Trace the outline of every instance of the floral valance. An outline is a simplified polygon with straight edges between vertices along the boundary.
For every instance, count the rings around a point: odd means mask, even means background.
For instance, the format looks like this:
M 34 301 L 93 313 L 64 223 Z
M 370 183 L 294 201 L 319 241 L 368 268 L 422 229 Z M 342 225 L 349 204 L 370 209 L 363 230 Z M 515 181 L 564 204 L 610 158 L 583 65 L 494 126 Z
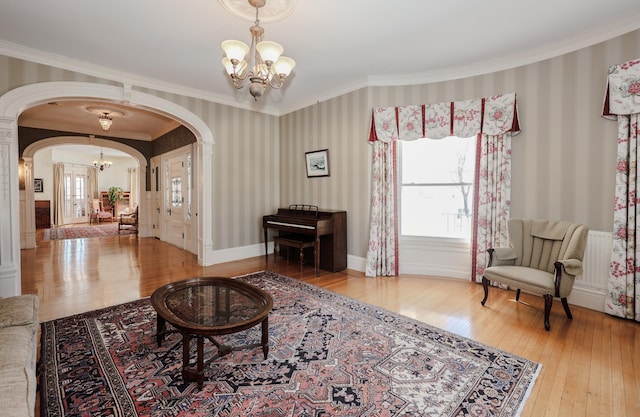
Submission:
M 617 115 L 627 115 L 640 113 L 640 60 L 634 60 L 626 63 L 613 66 L 610 66 L 605 95 L 604 106 L 602 116 L 608 118 L 615 119 Z
M 413 140 L 425 137 L 433 139 L 440 139 L 448 136 L 471 137 L 481 133 L 492 135 L 499 135 L 509 131 L 514 135 L 520 132 L 518 117 L 516 97 L 515 93 L 511 93 L 487 98 L 433 104 L 411 105 L 407 106 L 374 108 L 372 114 L 372 121 L 369 142 L 379 140 L 385 142 L 397 140 Z

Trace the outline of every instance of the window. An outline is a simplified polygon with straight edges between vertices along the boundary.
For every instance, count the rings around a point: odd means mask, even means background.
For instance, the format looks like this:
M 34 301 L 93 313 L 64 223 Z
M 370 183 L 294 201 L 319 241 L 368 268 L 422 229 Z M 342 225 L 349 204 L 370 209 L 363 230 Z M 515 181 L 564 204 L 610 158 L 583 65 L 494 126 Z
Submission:
M 470 241 L 473 209 L 473 198 L 475 167 L 476 138 L 447 137 L 442 139 L 420 139 L 413 141 L 401 141 L 401 154 L 400 175 L 401 179 L 400 202 L 400 229 L 403 236 L 462 238 Z

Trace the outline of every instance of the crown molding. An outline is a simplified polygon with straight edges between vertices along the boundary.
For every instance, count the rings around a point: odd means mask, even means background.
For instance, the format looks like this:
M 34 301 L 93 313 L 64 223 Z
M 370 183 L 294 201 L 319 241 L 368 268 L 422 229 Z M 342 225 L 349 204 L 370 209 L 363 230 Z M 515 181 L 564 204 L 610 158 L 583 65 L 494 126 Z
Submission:
M 476 76 L 515 68 L 557 57 L 565 54 L 574 52 L 634 31 L 640 28 L 640 14 L 628 16 L 623 19 L 612 24 L 595 29 L 564 40 L 496 59 L 484 61 L 471 65 L 449 68 L 423 73 L 408 74 L 401 79 L 387 76 L 374 76 L 368 77 L 368 86 L 384 86 L 421 84 L 453 80 L 463 78 Z
M 640 14 L 631 15 L 610 25 L 604 26 L 568 39 L 518 53 L 492 60 L 485 61 L 472 65 L 448 68 L 426 72 L 403 75 L 381 76 L 369 76 L 350 84 L 343 85 L 340 89 L 332 91 L 320 98 L 306 102 L 302 105 L 293 106 L 281 111 L 281 115 L 287 114 L 317 103 L 338 97 L 365 87 L 382 87 L 415 85 L 448 81 L 507 70 L 549 59 L 595 45 L 640 29 Z
M 26 47 L 0 39 L 0 54 L 23 60 L 76 72 L 120 83 L 125 86 L 136 86 L 204 100 L 229 106 L 276 116 L 280 115 L 278 109 L 271 106 L 262 106 L 258 108 L 247 103 L 240 103 L 228 96 L 218 95 L 204 92 L 200 90 L 162 81 L 157 79 L 101 66 L 35 49 Z
M 440 82 L 482 75 L 514 68 L 552 58 L 600 43 L 631 32 L 640 29 L 640 13 L 628 16 L 614 23 L 589 31 L 568 39 L 507 56 L 474 64 L 400 76 L 366 76 L 354 82 L 342 85 L 320 97 L 311 98 L 280 108 L 265 105 L 258 108 L 246 102 L 239 102 L 230 96 L 213 94 L 152 78 L 104 67 L 30 48 L 2 40 L 0 40 L 0 54 L 41 64 L 85 74 L 121 83 L 125 86 L 136 86 L 199 99 L 274 116 L 281 116 L 352 92 L 362 88 L 381 86 L 404 86 Z

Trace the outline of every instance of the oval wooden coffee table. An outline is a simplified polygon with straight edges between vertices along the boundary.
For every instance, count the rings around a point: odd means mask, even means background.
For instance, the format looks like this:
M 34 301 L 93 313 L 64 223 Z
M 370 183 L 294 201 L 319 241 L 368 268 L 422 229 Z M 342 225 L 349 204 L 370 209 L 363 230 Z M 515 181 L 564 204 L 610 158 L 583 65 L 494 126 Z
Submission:
M 266 360 L 268 353 L 268 315 L 274 303 L 270 295 L 260 289 L 235 279 L 218 277 L 191 278 L 190 279 L 168 284 L 157 289 L 151 296 L 151 302 L 157 313 L 157 331 L 156 335 L 158 346 L 162 344 L 165 335 L 176 332 L 182 334 L 183 358 L 182 378 L 186 381 L 196 381 L 201 389 L 204 378 L 204 367 L 212 361 L 233 351 L 261 346 Z M 261 342 L 234 347 L 219 343 L 212 337 L 240 332 L 255 326 L 260 323 L 262 327 Z M 204 362 L 204 338 L 212 342 L 217 348 L 217 353 Z M 197 355 L 195 368 L 190 366 L 190 338 L 197 338 Z M 176 330 L 167 330 L 166 322 L 170 324 Z

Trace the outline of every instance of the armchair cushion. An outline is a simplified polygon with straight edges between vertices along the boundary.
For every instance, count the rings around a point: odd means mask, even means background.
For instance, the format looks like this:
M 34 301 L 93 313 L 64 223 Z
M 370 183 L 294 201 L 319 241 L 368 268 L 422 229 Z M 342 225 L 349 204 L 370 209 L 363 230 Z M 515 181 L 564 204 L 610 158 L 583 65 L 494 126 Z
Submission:
M 544 271 L 532 268 L 520 266 L 494 266 L 485 270 L 485 277 L 490 280 L 500 282 L 514 288 L 518 288 L 530 293 L 541 296 L 554 292 L 554 275 Z
M 120 219 L 120 223 L 128 225 L 135 225 L 137 221 L 137 216 L 134 212 L 129 214 L 121 214 Z
M 0 298 L 0 328 L 13 326 L 38 325 L 39 299 L 36 295 L 29 294 L 24 295 L 4 298 Z

